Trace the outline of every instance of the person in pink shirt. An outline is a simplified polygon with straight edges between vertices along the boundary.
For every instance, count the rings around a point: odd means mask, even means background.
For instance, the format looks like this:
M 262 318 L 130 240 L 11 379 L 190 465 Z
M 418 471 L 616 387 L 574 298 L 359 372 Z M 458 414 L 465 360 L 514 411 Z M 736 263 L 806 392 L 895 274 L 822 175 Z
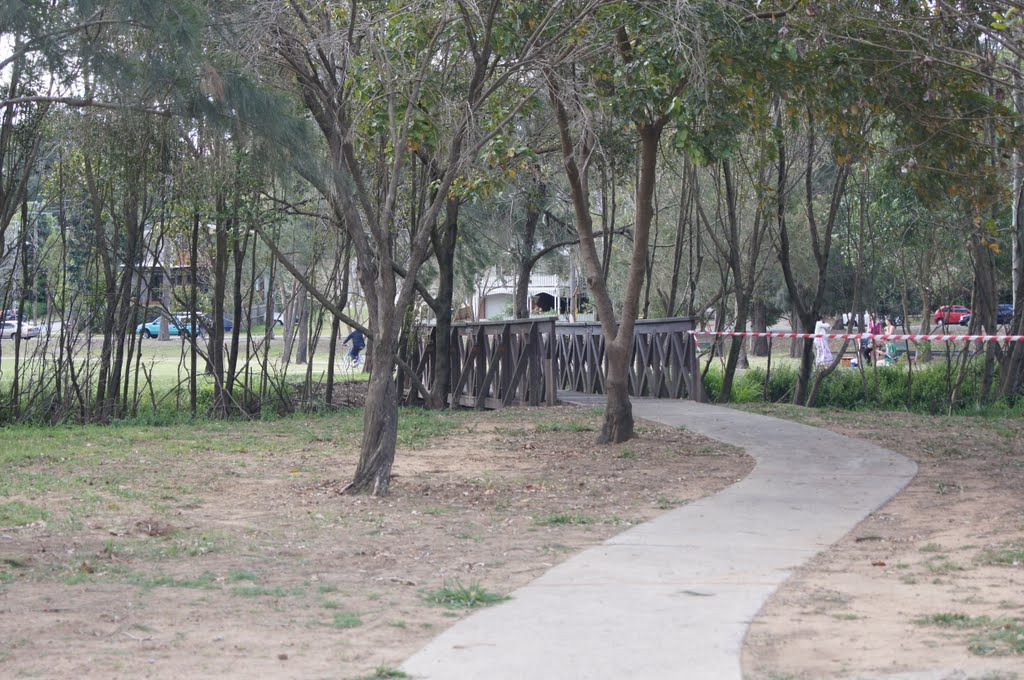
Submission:
M 862 354 L 865 358 L 866 364 L 870 365 L 874 349 L 877 345 L 875 339 L 873 338 L 869 340 L 862 340 L 861 347 Z M 869 318 L 868 328 L 867 332 L 873 336 L 881 334 L 882 329 L 881 324 L 875 314 L 871 314 Z

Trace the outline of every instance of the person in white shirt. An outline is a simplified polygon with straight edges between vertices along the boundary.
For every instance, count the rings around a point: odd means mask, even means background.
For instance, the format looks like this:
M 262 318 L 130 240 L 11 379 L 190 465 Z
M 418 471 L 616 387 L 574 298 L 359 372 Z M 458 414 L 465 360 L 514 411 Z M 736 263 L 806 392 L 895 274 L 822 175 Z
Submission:
M 817 365 L 830 365 L 833 360 L 833 355 L 830 349 L 827 337 L 816 337 L 815 341 L 816 357 L 815 361 Z M 828 333 L 830 327 L 820 316 L 815 326 L 814 335 L 822 335 Z

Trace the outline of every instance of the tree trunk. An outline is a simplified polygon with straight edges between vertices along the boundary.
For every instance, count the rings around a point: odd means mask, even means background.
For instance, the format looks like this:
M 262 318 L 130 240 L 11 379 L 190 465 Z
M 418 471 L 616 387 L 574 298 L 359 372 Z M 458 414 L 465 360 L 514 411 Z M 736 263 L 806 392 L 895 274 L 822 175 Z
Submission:
M 519 264 L 513 302 L 513 317 L 516 319 L 529 319 L 531 311 L 529 296 L 529 283 L 531 274 L 531 270 L 528 266 L 526 260 L 521 260 Z
M 387 370 L 376 370 L 371 374 L 365 403 L 363 436 L 358 466 L 353 480 L 345 491 L 357 493 L 370 493 L 376 496 L 382 496 L 388 493 L 397 440 L 398 408 L 397 390 L 393 374 Z M 394 366 L 396 357 L 395 347 L 380 337 L 374 349 L 374 362 L 381 366 Z
M 274 296 L 273 291 L 276 284 L 275 276 L 276 270 L 276 260 L 271 253 L 266 276 L 264 280 L 265 286 L 265 321 L 262 351 L 262 358 L 259 362 L 260 366 L 259 398 L 261 406 L 265 403 L 269 386 L 269 349 L 274 336 L 274 329 L 276 325 L 274 309 Z
M 161 302 L 164 312 L 169 311 L 173 303 L 172 294 L 172 281 L 169 275 L 171 270 L 167 268 L 162 275 L 163 285 L 161 289 Z M 169 323 L 166 313 L 160 314 L 160 323 L 158 337 L 159 341 L 166 341 L 170 340 Z M 148 322 L 149 318 L 144 320 Z
M 799 312 L 795 304 L 793 304 L 791 314 L 791 328 L 793 332 L 798 333 L 805 332 L 799 317 Z M 797 358 L 801 356 L 801 349 L 799 339 L 793 339 L 790 344 L 790 358 Z
M 797 405 L 805 405 L 809 391 L 811 374 L 814 363 L 814 343 L 813 339 L 808 338 L 798 342 L 802 342 L 801 360 L 793 403 Z M 809 321 L 803 322 L 806 327 L 812 328 Z
M 215 241 L 213 271 L 214 284 L 212 294 L 212 318 L 210 326 L 207 330 L 209 339 L 207 355 L 209 359 L 208 369 L 213 378 L 213 409 L 215 414 L 225 416 L 228 410 L 228 397 L 224 388 L 224 338 L 223 323 L 227 285 L 227 276 L 229 260 L 229 249 L 228 236 L 234 217 L 225 217 L 227 210 L 226 198 L 222 192 L 216 197 L 217 219 L 215 225 Z M 197 329 L 193 327 L 193 335 L 198 336 Z
M 727 404 L 731 398 L 731 391 L 744 342 L 743 338 L 739 336 L 732 336 L 723 376 L 721 391 L 718 402 Z M 742 307 L 737 307 L 735 329 L 737 331 L 743 331 L 746 327 L 747 320 L 746 305 Z
M 283 362 L 286 366 L 291 363 L 296 337 L 296 327 L 295 320 L 298 313 L 298 283 L 293 283 L 293 289 L 291 298 L 286 301 L 283 313 L 283 353 L 282 358 Z
M 607 371 L 605 384 L 607 401 L 602 429 L 598 439 L 598 444 L 619 443 L 632 438 L 634 431 L 634 422 L 628 390 L 628 373 L 632 342 L 628 342 L 629 347 L 623 348 L 617 339 L 615 344 L 607 346 Z
M 669 294 L 667 299 L 665 312 L 668 317 L 676 317 L 678 305 L 678 292 L 680 277 L 684 242 L 686 238 L 686 227 L 689 218 L 690 202 L 692 195 L 690 177 L 690 163 L 688 159 L 684 158 L 681 175 L 679 193 L 679 207 L 677 218 L 675 241 L 673 248 L 673 266 Z
M 995 321 L 997 308 L 996 279 L 993 253 L 986 244 L 984 235 L 975 232 L 972 237 L 972 249 L 974 253 L 974 298 L 972 308 L 971 329 L 987 334 L 995 334 L 997 327 Z M 993 343 L 984 343 L 983 349 L 985 353 L 982 376 L 979 393 L 979 398 L 982 403 L 990 403 L 994 380 L 995 358 L 994 352 L 996 348 Z
M 767 333 L 767 305 L 763 299 L 757 299 L 752 302 L 751 317 L 751 324 L 752 332 L 759 333 Z M 750 344 L 750 353 L 752 356 L 763 357 L 768 356 L 769 350 L 768 337 L 752 337 Z
M 607 356 L 606 388 L 608 400 L 602 432 L 598 441 L 602 443 L 618 443 L 633 436 L 633 421 L 628 392 L 627 378 L 639 301 L 645 274 L 651 225 L 653 221 L 653 197 L 660 139 L 666 119 L 637 123 L 639 162 L 633 247 L 623 299 L 621 318 L 617 324 L 604 270 L 595 243 L 587 178 L 590 159 L 590 139 L 585 136 L 579 144 L 573 140 L 572 123 L 557 82 L 549 77 L 549 93 L 555 110 L 563 163 L 572 198 L 580 244 L 581 257 L 587 269 L 589 290 L 594 299 L 600 318 Z M 606 238 L 612 229 L 605 228 Z
M 228 351 L 225 389 L 230 402 L 237 403 L 234 391 L 237 376 L 238 360 L 239 356 L 244 305 L 244 298 L 245 256 L 248 240 L 248 229 L 242 230 L 237 216 L 233 223 L 233 234 L 232 243 L 234 271 L 232 291 L 232 309 L 233 321 Z M 214 318 L 211 322 L 223 330 L 224 324 L 224 316 Z M 239 213 L 236 197 L 235 214 Z M 255 285 L 251 280 L 249 285 Z
M 304 290 L 300 299 L 300 305 L 297 348 L 296 351 L 296 364 L 305 365 L 307 362 L 309 351 L 310 306 Z
M 194 211 L 192 218 L 192 226 L 190 236 L 190 253 L 189 270 L 190 274 L 189 305 L 190 320 L 194 328 L 197 323 L 198 274 L 198 244 L 201 219 L 199 211 Z M 189 358 L 190 364 L 189 385 L 190 415 L 194 420 L 197 415 L 198 369 L 198 353 L 195 343 L 191 343 L 189 347 Z
M 435 316 L 434 343 L 434 372 L 429 394 L 424 401 L 425 409 L 446 409 L 450 378 L 450 341 L 452 317 L 452 302 L 454 295 L 455 255 L 458 239 L 458 220 L 460 204 L 458 198 L 448 198 L 446 208 L 443 233 L 433 235 L 433 246 L 438 265 L 439 279 L 437 294 L 432 307 Z
M 269 342 L 274 339 L 276 326 L 276 313 L 274 292 L 275 280 L 275 260 L 271 254 L 270 262 L 265 280 L 265 341 Z
M 1021 310 L 1024 306 L 1024 216 L 1022 212 L 1024 208 L 1024 157 L 1019 146 L 1014 145 L 1012 159 L 1012 193 L 1013 199 L 1012 208 L 1012 271 L 1011 278 L 1013 310 Z M 1015 58 L 1015 66 L 1013 70 L 1014 94 L 1013 101 L 1018 115 L 1024 113 L 1024 85 L 1021 71 L 1022 63 L 1020 55 Z M 1024 343 L 1012 343 L 1015 349 Z
M 326 379 L 325 398 L 325 405 L 329 407 L 333 406 L 333 395 L 335 380 L 335 365 L 337 349 L 337 345 L 340 332 L 340 326 L 341 322 L 339 318 L 332 316 L 331 331 L 328 350 L 328 359 Z

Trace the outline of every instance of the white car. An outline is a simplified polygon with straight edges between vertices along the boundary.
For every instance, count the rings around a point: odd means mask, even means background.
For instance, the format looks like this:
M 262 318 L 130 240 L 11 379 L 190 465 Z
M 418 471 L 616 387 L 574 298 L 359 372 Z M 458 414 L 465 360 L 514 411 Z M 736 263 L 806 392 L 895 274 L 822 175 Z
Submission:
M 20 323 L 13 321 L 4 321 L 0 333 L 0 338 L 8 338 L 13 339 L 18 332 L 20 327 L 20 334 L 23 339 L 30 339 L 39 336 L 41 332 L 41 326 L 31 325 L 24 323 Z

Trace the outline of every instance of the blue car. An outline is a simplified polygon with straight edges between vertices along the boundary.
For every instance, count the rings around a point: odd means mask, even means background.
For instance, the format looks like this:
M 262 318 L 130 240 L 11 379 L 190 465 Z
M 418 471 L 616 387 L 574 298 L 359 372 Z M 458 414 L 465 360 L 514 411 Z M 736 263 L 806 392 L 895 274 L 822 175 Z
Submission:
M 187 314 L 180 314 L 173 317 L 168 320 L 168 330 L 170 336 L 180 336 L 189 337 L 193 335 L 191 323 Z M 158 316 L 147 323 L 141 324 L 136 328 L 136 333 L 147 338 L 154 338 L 159 335 L 161 322 L 161 317 Z M 200 338 L 204 332 L 204 328 L 201 322 L 197 325 Z
M 997 325 L 1006 325 L 1011 323 L 1014 313 L 1014 309 L 1012 304 L 1006 303 L 1002 303 L 997 306 L 996 320 L 995 320 Z M 968 326 L 972 315 L 966 314 L 959 322 L 961 326 Z
M 996 323 L 999 324 L 1010 324 L 1014 314 L 1014 309 L 1012 304 L 1007 303 L 1005 304 L 999 304 L 997 308 Z

